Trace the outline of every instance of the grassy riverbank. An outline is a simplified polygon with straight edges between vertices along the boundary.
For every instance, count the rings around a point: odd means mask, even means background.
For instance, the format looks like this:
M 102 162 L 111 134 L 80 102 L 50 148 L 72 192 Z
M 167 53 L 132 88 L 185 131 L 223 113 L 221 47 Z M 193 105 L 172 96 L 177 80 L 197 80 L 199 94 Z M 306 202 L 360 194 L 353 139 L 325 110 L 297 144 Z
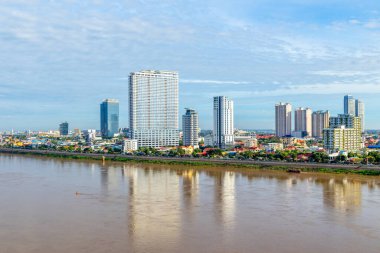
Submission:
M 121 162 L 128 162 L 139 163 L 180 165 L 200 167 L 209 166 L 227 167 L 231 169 L 238 170 L 254 169 L 257 170 L 269 170 L 286 171 L 290 169 L 294 169 L 295 165 L 279 165 L 247 163 L 243 163 L 237 160 L 220 161 L 210 160 L 211 161 L 198 160 L 200 161 L 184 159 L 160 159 L 160 157 L 146 157 L 142 156 L 130 157 L 132 156 L 127 157 L 119 155 L 86 154 L 74 153 L 63 153 L 52 151 L 24 150 L 8 150 L 0 150 L 0 153 L 7 153 L 46 157 L 79 160 L 89 160 Z M 324 173 L 347 174 L 352 174 L 376 176 L 380 176 L 380 170 L 376 169 L 354 168 L 350 167 L 344 168 L 334 168 L 324 167 L 324 164 L 310 166 L 309 164 L 301 165 L 297 164 L 296 169 L 302 172 L 317 172 Z

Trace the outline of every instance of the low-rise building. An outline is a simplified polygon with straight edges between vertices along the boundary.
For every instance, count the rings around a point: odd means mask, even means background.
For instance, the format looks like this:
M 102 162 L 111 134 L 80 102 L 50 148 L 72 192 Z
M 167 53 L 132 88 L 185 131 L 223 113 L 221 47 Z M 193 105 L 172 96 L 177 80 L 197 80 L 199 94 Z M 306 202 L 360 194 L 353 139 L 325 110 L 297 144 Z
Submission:
M 269 143 L 265 145 L 264 146 L 264 150 L 265 148 L 266 152 L 274 152 L 279 150 L 283 150 L 283 144 L 281 143 Z
M 125 153 L 134 151 L 138 150 L 138 140 L 130 139 L 125 139 L 123 143 L 123 152 Z

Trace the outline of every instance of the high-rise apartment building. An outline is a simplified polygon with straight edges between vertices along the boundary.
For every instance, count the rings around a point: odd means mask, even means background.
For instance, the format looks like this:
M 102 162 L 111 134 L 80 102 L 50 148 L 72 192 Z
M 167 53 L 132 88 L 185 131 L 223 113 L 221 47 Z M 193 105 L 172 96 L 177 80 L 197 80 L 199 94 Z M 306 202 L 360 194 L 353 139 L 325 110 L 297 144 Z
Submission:
M 69 133 L 69 124 L 66 122 L 64 122 L 60 124 L 59 127 L 60 136 L 67 136 Z
M 356 99 L 355 102 L 355 115 L 356 117 L 360 117 L 362 122 L 361 121 L 362 125 L 362 131 L 364 131 L 365 123 L 365 110 L 364 103 L 360 100 Z
M 345 114 L 341 114 L 336 117 L 330 117 L 330 124 L 329 128 L 324 129 L 323 132 L 324 148 L 329 151 L 332 152 L 344 150 L 345 151 L 357 151 L 363 148 L 361 119 L 352 115 Z
M 317 111 L 312 113 L 312 137 L 317 138 L 322 138 L 323 136 L 323 129 L 328 128 L 329 128 L 329 123 L 330 115 L 329 111 Z
M 101 103 L 100 108 L 100 121 L 101 133 L 103 138 L 112 138 L 119 130 L 119 101 L 115 99 L 106 99 Z
M 305 133 L 304 136 L 311 136 L 312 130 L 312 112 L 310 108 L 297 108 L 295 111 L 295 132 L 301 132 Z
M 198 134 L 199 130 L 198 119 L 198 114 L 195 110 L 186 108 L 186 112 L 182 117 L 182 121 L 183 141 L 183 145 L 188 146 L 198 146 Z
M 179 142 L 178 117 L 178 91 L 179 77 L 177 72 L 167 71 L 161 71 L 145 70 L 147 71 L 134 72 L 130 74 L 129 81 L 129 122 L 132 139 L 138 140 L 139 147 L 144 146 L 149 147 L 178 146 Z
M 291 124 L 292 118 L 292 108 L 291 104 L 287 103 L 280 103 L 275 105 L 275 122 L 276 136 L 280 137 L 289 136 L 291 135 L 292 127 L 292 122 Z
M 213 126 L 213 137 L 214 145 L 220 148 L 225 148 L 234 144 L 234 116 L 233 101 L 228 98 L 224 96 L 218 96 L 214 97 L 213 110 L 213 115 L 214 119 Z
M 355 108 L 355 100 L 353 96 L 351 95 L 348 95 L 344 96 L 344 114 L 347 114 L 355 116 L 356 115 Z

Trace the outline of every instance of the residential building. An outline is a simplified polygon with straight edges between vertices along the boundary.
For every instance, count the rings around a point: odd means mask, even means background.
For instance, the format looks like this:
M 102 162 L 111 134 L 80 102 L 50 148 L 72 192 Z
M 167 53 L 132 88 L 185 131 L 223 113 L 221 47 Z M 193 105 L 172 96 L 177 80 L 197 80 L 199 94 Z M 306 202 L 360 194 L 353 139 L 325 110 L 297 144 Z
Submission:
M 198 146 L 198 137 L 199 129 L 198 118 L 198 114 L 195 110 L 186 108 L 186 112 L 182 117 L 182 121 L 183 141 L 183 145 L 186 146 Z
M 132 139 L 138 140 L 138 147 L 153 147 L 178 146 L 179 142 L 178 117 L 178 91 L 179 77 L 177 72 L 169 71 L 161 71 L 145 70 L 147 71 L 134 72 L 130 74 L 129 81 L 129 122 L 131 135 Z
M 300 107 L 295 110 L 295 118 L 294 116 L 295 122 L 295 132 L 305 132 L 306 134 L 306 136 L 311 136 L 312 132 L 312 118 L 311 116 L 312 112 L 310 108 L 304 108 Z
M 233 101 L 225 96 L 218 96 L 214 97 L 213 110 L 213 116 L 214 120 L 213 125 L 214 129 L 213 130 L 213 137 L 214 145 L 218 147 L 223 149 L 234 144 L 234 116 Z
M 100 120 L 101 134 L 103 138 L 110 138 L 114 137 L 114 135 L 118 133 L 119 127 L 119 101 L 115 99 L 106 99 L 101 103 L 100 108 Z
M 329 111 L 317 111 L 312 113 L 312 137 L 317 138 L 322 138 L 323 136 L 323 129 L 328 128 L 329 128 L 329 123 L 330 115 Z
M 137 140 L 129 139 L 125 139 L 123 143 L 123 152 L 125 153 L 134 151 L 138 150 L 138 142 Z
M 324 148 L 332 153 L 338 151 L 357 151 L 363 148 L 362 131 L 361 123 L 361 119 L 352 115 L 342 114 L 335 117 L 330 118 L 329 128 L 323 129 L 323 134 Z
M 69 132 L 69 124 L 66 122 L 64 122 L 60 124 L 59 127 L 60 136 L 68 136 Z
M 353 96 L 351 95 L 348 95 L 344 96 L 344 114 L 352 115 L 354 116 L 356 115 L 355 108 L 355 100 Z
M 292 108 L 291 104 L 287 103 L 280 103 L 275 105 L 275 122 L 276 136 L 280 137 L 289 136 L 291 135 L 292 127 L 292 122 L 291 124 L 292 118 Z
M 250 139 L 243 140 L 243 144 L 245 148 L 253 148 L 258 147 L 258 140 L 255 138 L 248 138 Z
M 266 152 L 275 152 L 281 150 L 283 150 L 284 146 L 283 147 L 283 143 L 269 143 L 264 145 L 264 150 L 265 148 Z

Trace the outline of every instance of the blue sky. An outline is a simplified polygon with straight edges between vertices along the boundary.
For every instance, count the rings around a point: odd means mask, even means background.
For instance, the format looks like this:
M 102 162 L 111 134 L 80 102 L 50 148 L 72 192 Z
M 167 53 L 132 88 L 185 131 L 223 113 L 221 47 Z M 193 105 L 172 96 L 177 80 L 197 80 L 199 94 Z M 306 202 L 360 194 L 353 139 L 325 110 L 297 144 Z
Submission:
M 68 121 L 71 128 L 99 128 L 99 104 L 105 98 L 116 98 L 120 100 L 121 126 L 128 127 L 128 87 L 127 78 L 130 72 L 145 69 L 177 70 L 180 74 L 180 113 L 186 106 L 199 110 L 201 128 L 209 130 L 212 126 L 212 97 L 216 95 L 227 95 L 235 101 L 235 126 L 239 128 L 274 129 L 274 104 L 280 101 L 293 103 L 293 107 L 310 107 L 314 110 L 330 110 L 334 115 L 343 111 L 343 97 L 347 92 L 363 100 L 366 106 L 366 128 L 380 129 L 380 113 L 378 109 L 380 89 L 380 2 L 372 0 L 236 0 L 232 1 L 166 0 L 157 1 L 145 0 L 0 0 L 0 130 L 11 129 L 56 129 L 61 121 Z

